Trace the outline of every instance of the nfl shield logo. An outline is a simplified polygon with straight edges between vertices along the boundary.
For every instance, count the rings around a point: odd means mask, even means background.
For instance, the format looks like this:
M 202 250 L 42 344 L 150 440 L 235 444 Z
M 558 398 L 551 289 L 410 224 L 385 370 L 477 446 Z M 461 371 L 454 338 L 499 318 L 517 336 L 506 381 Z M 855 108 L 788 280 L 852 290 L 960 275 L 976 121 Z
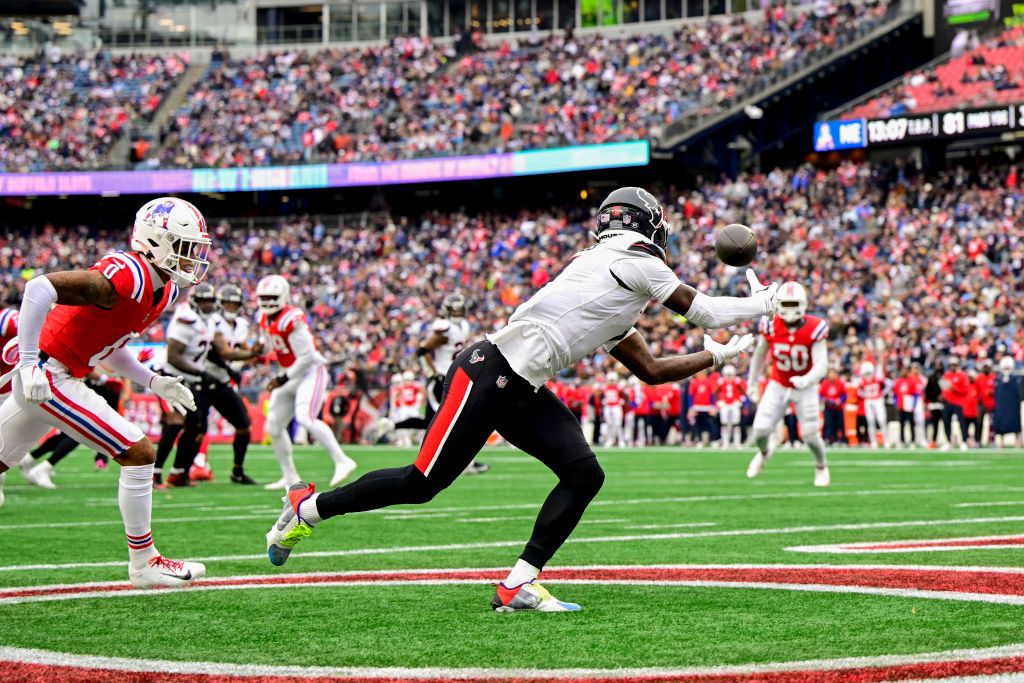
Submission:
M 500 388 L 504 388 L 507 384 L 508 379 L 504 376 L 499 376 L 496 381 L 496 385 Z

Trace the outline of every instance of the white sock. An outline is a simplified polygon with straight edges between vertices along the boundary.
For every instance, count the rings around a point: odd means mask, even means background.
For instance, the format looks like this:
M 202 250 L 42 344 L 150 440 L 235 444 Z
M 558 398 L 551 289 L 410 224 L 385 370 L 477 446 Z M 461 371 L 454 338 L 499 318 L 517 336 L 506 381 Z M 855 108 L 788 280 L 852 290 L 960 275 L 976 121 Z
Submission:
M 132 567 L 138 569 L 144 567 L 147 561 L 159 555 L 153 543 L 151 531 L 151 520 L 153 473 L 153 464 L 140 466 L 123 466 L 119 478 L 119 506 L 123 520 L 129 548 L 130 563 Z
M 536 579 L 539 574 L 540 569 L 528 563 L 522 559 L 519 559 L 508 576 L 503 582 L 506 588 L 513 588 L 530 582 Z
M 300 479 L 295 468 L 292 456 L 292 444 L 287 432 L 281 432 L 276 434 L 272 434 L 272 444 L 275 455 L 280 465 L 285 482 L 290 484 L 296 482 Z
M 26 454 L 18 464 L 24 472 L 30 469 L 38 462 L 37 459 L 30 455 Z
M 298 511 L 300 519 L 311 527 L 324 520 L 319 515 L 316 503 L 317 498 L 322 494 L 314 493 L 300 504 Z
M 344 452 L 336 440 L 332 431 L 323 421 L 315 420 L 309 424 L 304 425 L 308 433 L 322 446 L 327 450 L 332 460 L 335 464 L 339 464 L 350 459 Z

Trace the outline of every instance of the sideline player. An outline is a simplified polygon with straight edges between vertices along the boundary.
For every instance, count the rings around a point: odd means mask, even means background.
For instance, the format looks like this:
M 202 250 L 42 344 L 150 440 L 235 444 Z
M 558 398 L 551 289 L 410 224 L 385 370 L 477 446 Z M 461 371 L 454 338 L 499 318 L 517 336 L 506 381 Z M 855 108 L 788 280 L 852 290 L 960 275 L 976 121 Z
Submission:
M 19 365 L 13 379 L 12 397 L 0 406 L 0 472 L 21 461 L 26 451 L 54 426 L 86 446 L 107 453 L 121 465 L 118 500 L 129 547 L 129 579 L 138 588 L 185 586 L 205 574 L 204 564 L 166 559 L 157 552 L 151 533 L 152 479 L 155 456 L 153 445 L 138 427 L 121 416 L 80 380 L 101 362 L 122 376 L 150 389 L 179 412 L 195 408 L 193 397 L 180 379 L 157 375 L 140 364 L 124 345 L 145 330 L 177 299 L 180 287 L 190 287 L 202 281 L 210 264 L 207 258 L 211 242 L 202 216 L 192 204 L 180 199 L 165 197 L 149 201 L 136 214 L 130 250 L 110 253 L 87 271 L 67 271 L 38 276 L 26 285 L 19 318 Z
M 717 388 L 717 402 L 721 427 L 720 448 L 729 448 L 730 441 L 737 448 L 741 447 L 741 427 L 740 427 L 743 397 L 747 393 L 745 380 L 738 377 L 735 366 L 730 364 L 724 367 L 722 371 L 722 379 Z
M 270 392 L 266 428 L 272 439 L 273 448 L 282 470 L 282 478 L 264 487 L 268 490 L 286 488 L 300 479 L 295 468 L 292 455 L 292 442 L 288 432 L 289 423 L 294 419 L 327 450 L 336 467 L 330 485 L 337 485 L 356 469 L 356 463 L 344 453 L 331 430 L 319 417 L 326 398 L 328 376 L 325 359 L 318 351 L 302 310 L 289 304 L 290 284 L 281 275 L 269 275 L 258 282 L 256 293 L 260 310 L 258 322 L 262 337 L 261 350 L 274 352 L 283 372 L 272 379 L 267 388 Z
M 881 433 L 883 446 L 888 449 L 891 445 L 888 436 L 885 400 L 883 396 L 885 378 L 881 370 L 877 368 L 873 362 L 864 360 L 859 367 L 859 375 L 855 382 L 856 391 L 864 406 L 868 437 L 871 449 L 878 449 L 877 433 Z
M 543 385 L 551 377 L 601 346 L 643 381 L 652 384 L 676 381 L 735 357 L 753 343 L 751 334 L 720 345 L 705 334 L 704 350 L 684 356 L 655 358 L 634 325 L 652 297 L 703 328 L 721 328 L 771 313 L 776 309 L 777 284 L 762 286 L 750 270 L 747 276 L 755 290 L 751 298 L 710 297 L 680 282 L 666 262 L 667 225 L 660 203 L 644 189 L 628 187 L 613 191 L 599 209 L 597 243 L 572 257 L 560 274 L 517 308 L 504 328 L 460 352 L 449 370 L 439 411 L 429 428 L 413 465 L 370 472 L 349 485 L 318 495 L 313 485 L 301 482 L 290 487 L 283 511 L 266 536 L 271 563 L 283 565 L 295 544 L 311 533 L 311 526 L 337 515 L 409 503 L 424 503 L 452 484 L 494 431 L 553 470 L 560 480 L 541 508 L 531 538 L 515 567 L 498 587 L 490 603 L 496 611 L 573 611 L 580 606 L 557 600 L 535 581 L 540 571 L 574 529 L 605 476 L 574 415 Z
M 819 433 L 819 384 L 827 372 L 827 323 L 820 318 L 806 315 L 808 300 L 804 287 L 795 281 L 784 283 L 778 292 L 779 310 L 775 316 L 761 319 L 759 328 L 762 335 L 752 356 L 748 378 L 748 398 L 757 405 L 753 426 L 753 436 L 758 450 L 747 468 L 747 476 L 752 479 L 760 474 L 773 451 L 770 442 L 771 433 L 782 418 L 789 403 L 794 403 L 804 441 L 813 454 L 816 465 L 813 486 L 829 486 L 830 480 L 824 444 Z M 758 397 L 758 383 L 768 356 L 771 360 L 771 377 L 762 395 Z
M 395 425 L 395 429 L 427 429 L 440 404 L 445 376 L 454 358 L 461 350 L 469 338 L 470 328 L 465 316 L 467 304 L 466 298 L 459 292 L 446 295 L 442 305 L 443 316 L 435 320 L 431 327 L 431 334 L 416 351 L 428 378 L 426 390 L 426 414 L 422 417 L 408 418 Z M 466 474 L 483 473 L 491 467 L 485 463 L 479 463 L 474 460 L 466 468 Z
M 17 324 L 19 313 L 17 309 L 5 308 L 0 313 L 0 349 L 4 349 L 4 353 L 0 354 L 0 371 L 5 375 L 15 368 L 17 361 L 16 357 L 7 355 L 7 344 L 16 338 L 18 330 Z M 6 381 L 0 388 L 0 402 L 4 401 L 11 393 L 12 381 Z M 3 486 L 6 476 L 6 472 L 0 472 L 0 507 L 4 502 Z M 22 469 L 23 473 L 27 471 L 27 467 Z

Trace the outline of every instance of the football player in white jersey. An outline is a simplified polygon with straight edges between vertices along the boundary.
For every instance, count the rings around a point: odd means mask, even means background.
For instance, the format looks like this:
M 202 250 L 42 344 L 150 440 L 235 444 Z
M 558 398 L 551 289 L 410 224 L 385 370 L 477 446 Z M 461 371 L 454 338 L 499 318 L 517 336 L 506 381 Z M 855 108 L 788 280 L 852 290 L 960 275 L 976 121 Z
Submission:
M 203 368 L 216 382 L 207 388 L 208 406 L 214 408 L 234 428 L 233 447 L 233 470 L 230 478 L 233 483 L 252 485 L 257 483 L 244 472 L 244 462 L 250 440 L 251 419 L 245 402 L 232 385 L 241 382 L 240 370 L 232 363 L 254 358 L 262 352 L 262 347 L 248 345 L 249 322 L 238 314 L 242 304 L 242 291 L 237 285 L 229 284 L 221 287 L 216 294 L 217 309 L 210 317 L 213 334 L 212 349 Z
M 258 321 L 264 348 L 274 352 L 282 372 L 268 384 L 269 398 L 266 428 L 271 437 L 274 451 L 282 470 L 282 478 L 264 487 L 268 489 L 285 488 L 299 480 L 292 457 L 292 442 L 287 430 L 293 418 L 328 452 L 335 466 L 332 485 L 339 483 L 355 470 L 357 464 L 345 454 L 328 425 L 320 419 L 328 389 L 327 361 L 319 352 L 302 310 L 289 304 L 290 284 L 281 275 L 270 275 L 258 282 L 256 293 L 260 310 Z
M 445 297 L 442 306 L 444 316 L 435 320 L 431 327 L 431 334 L 417 350 L 417 354 L 420 359 L 428 378 L 426 390 L 427 402 L 426 413 L 422 418 L 416 417 L 405 419 L 395 424 L 395 429 L 427 429 L 440 404 L 442 395 L 445 376 L 455 357 L 464 346 L 469 337 L 470 331 L 469 322 L 465 319 L 466 299 L 461 293 L 452 293 Z M 472 460 L 466 468 L 466 474 L 482 473 L 489 469 L 489 465 Z
M 271 563 L 282 565 L 297 542 L 311 533 L 312 526 L 337 515 L 409 503 L 425 503 L 450 485 L 496 430 L 513 445 L 534 456 L 554 471 L 559 480 L 542 506 L 526 548 L 507 577 L 499 584 L 491 603 L 495 611 L 572 611 L 580 606 L 555 599 L 535 581 L 541 569 L 572 532 L 605 476 L 574 415 L 545 385 L 553 375 L 601 347 L 647 384 L 675 382 L 733 358 L 753 344 L 753 335 L 737 336 L 724 345 L 705 335 L 704 350 L 684 356 L 655 358 L 634 325 L 652 298 L 696 325 L 716 329 L 775 313 L 777 284 L 763 286 L 749 270 L 752 297 L 710 297 L 679 281 L 665 260 L 669 229 L 659 202 L 643 188 L 627 187 L 613 191 L 599 209 L 596 244 L 574 255 L 562 271 L 513 312 L 506 326 L 460 352 L 447 373 L 442 401 L 413 465 L 370 472 L 351 484 L 321 494 L 303 481 L 290 487 L 282 512 L 266 537 Z

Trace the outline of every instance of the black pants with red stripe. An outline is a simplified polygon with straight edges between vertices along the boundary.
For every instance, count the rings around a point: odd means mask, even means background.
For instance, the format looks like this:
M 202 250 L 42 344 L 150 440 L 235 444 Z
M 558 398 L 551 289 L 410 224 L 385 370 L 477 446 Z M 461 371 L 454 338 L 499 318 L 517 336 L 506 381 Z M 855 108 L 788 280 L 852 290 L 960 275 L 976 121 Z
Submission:
M 604 473 L 582 432 L 580 424 L 568 409 L 546 386 L 537 390 L 513 371 L 493 343 L 482 341 L 462 351 L 453 361 L 445 380 L 442 402 L 427 430 L 416 461 L 407 467 L 373 470 L 352 483 L 320 495 L 317 500 L 318 513 L 324 519 L 341 514 L 377 509 L 391 505 L 428 502 L 457 478 L 485 444 L 493 430 L 515 446 L 541 461 L 560 478 L 542 506 L 530 540 L 520 558 L 541 569 L 568 537 L 604 481 Z

